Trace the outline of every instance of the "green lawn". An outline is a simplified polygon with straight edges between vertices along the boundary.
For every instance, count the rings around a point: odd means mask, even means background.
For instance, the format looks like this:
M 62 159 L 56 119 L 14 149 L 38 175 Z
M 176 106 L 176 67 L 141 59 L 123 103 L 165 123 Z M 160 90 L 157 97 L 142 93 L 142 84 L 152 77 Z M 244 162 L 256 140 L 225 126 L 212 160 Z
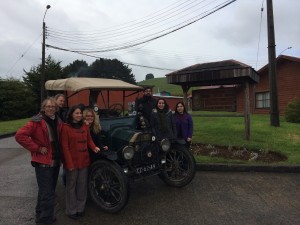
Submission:
M 18 130 L 21 127 L 28 121 L 29 121 L 29 118 L 25 118 L 27 119 L 14 120 L 10 121 L 0 121 L 0 135 L 1 135 L 14 132 Z
M 287 156 L 289 160 L 276 164 L 296 165 L 300 165 L 300 124 L 290 123 L 286 122 L 284 118 L 280 118 L 280 127 L 274 127 L 270 126 L 270 120 L 269 115 L 251 115 L 250 119 L 251 121 L 251 136 L 248 142 L 244 137 L 244 117 L 208 117 L 202 115 L 221 114 L 237 115 L 233 113 L 193 112 L 194 130 L 193 142 L 206 144 L 217 145 L 230 146 L 245 147 L 249 150 L 264 150 L 266 151 L 271 150 L 279 152 Z M 26 123 L 29 119 L 19 120 L 0 122 L 0 134 L 4 134 L 16 131 L 20 127 Z M 254 162 L 247 162 L 235 160 L 229 160 L 221 158 L 202 156 L 196 156 L 197 162 L 214 163 L 256 163 Z M 195 115 L 201 115 L 199 117 Z
M 266 151 L 271 150 L 279 152 L 287 156 L 288 160 L 278 164 L 289 164 L 300 165 L 300 124 L 290 123 L 286 122 L 284 118 L 280 118 L 280 127 L 274 127 L 270 126 L 270 122 L 269 115 L 251 115 L 250 119 L 251 127 L 251 136 L 248 142 L 244 137 L 244 131 L 245 129 L 243 117 L 201 117 L 193 116 L 194 125 L 195 123 L 193 142 L 196 143 L 200 143 L 216 145 L 231 146 L 245 147 L 250 150 L 264 150 Z M 216 161 L 229 162 L 235 162 L 231 160 L 217 159 L 206 157 L 198 156 L 196 161 L 205 162 L 212 162 Z M 193 115 L 200 114 L 207 114 L 207 112 L 194 112 Z

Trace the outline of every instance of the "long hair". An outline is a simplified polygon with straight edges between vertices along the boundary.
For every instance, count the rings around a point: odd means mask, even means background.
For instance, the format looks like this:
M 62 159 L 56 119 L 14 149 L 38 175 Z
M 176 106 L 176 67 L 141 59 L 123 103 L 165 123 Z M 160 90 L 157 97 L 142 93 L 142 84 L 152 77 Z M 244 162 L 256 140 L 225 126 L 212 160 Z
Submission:
M 72 124 L 73 123 L 73 119 L 72 115 L 76 109 L 80 109 L 81 111 L 82 113 L 82 111 L 79 105 L 75 105 L 71 107 L 68 112 L 67 117 L 67 122 L 68 124 Z
M 187 113 L 186 108 L 184 104 L 184 102 L 181 101 L 177 102 L 177 103 L 175 107 L 175 111 L 174 109 L 176 115 L 177 114 L 178 114 L 177 108 L 179 104 L 182 104 L 184 111 L 183 109 L 183 113 Z
M 169 108 L 169 106 L 165 100 L 164 98 L 158 98 L 156 102 L 155 108 L 159 111 L 160 109 L 158 107 L 158 102 L 161 100 L 163 100 L 165 104 L 163 111 L 166 112 L 168 112 Z
M 94 118 L 93 123 L 91 125 L 92 129 L 95 134 L 99 133 L 101 130 L 100 120 L 98 115 L 95 113 L 93 109 L 87 108 L 88 109 L 84 109 L 83 114 L 83 118 L 86 119 L 86 116 L 88 112 L 92 113 L 92 114 Z

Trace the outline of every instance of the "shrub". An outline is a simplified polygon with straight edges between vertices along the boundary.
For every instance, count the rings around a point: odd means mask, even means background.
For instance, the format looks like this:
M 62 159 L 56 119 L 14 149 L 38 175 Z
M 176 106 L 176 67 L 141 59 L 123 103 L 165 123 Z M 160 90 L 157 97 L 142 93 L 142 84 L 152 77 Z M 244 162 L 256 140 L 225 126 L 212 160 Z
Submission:
M 288 103 L 287 107 L 285 111 L 285 118 L 287 122 L 300 123 L 300 99 L 298 98 L 296 98 L 294 99 Z
M 7 79 L 5 80 L 0 80 L 0 121 L 11 120 L 30 117 L 31 116 L 38 111 L 35 103 L 32 91 L 27 88 L 24 83 L 18 80 L 12 79 Z

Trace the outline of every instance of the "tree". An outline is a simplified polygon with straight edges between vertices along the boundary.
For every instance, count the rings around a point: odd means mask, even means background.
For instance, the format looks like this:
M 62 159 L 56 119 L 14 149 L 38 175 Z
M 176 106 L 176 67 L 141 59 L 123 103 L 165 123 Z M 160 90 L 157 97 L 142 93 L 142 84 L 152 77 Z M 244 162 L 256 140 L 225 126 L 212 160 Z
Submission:
M 83 60 L 76 60 L 70 64 L 63 69 L 64 74 L 65 74 L 69 77 L 81 77 L 86 76 L 90 74 L 89 67 L 87 62 Z
M 150 73 L 146 75 L 145 80 L 153 79 L 154 77 L 155 76 L 151 73 Z
M 24 83 L 24 82 L 12 78 L 4 80 L 0 80 L 0 120 L 10 120 L 24 118 L 31 116 L 38 110 L 35 103 L 35 99 L 32 92 Z
M 41 64 L 37 65 L 39 66 L 31 67 L 31 68 L 29 72 L 28 72 L 24 70 L 25 76 L 23 76 L 24 83 L 25 83 L 28 88 L 32 90 L 33 96 L 35 98 L 35 102 L 38 107 L 40 104 L 40 97 L 41 89 L 40 84 Z M 61 65 L 61 61 L 56 61 L 49 55 L 45 61 L 45 81 L 49 80 L 62 79 L 67 77 L 67 74 L 64 73 Z
M 90 72 L 92 72 L 88 75 L 91 77 L 105 78 L 118 79 L 129 83 L 136 84 L 136 81 L 131 69 L 124 65 L 123 63 L 116 59 L 110 60 L 112 59 L 106 59 L 102 58 L 96 60 L 91 64 L 90 68 Z

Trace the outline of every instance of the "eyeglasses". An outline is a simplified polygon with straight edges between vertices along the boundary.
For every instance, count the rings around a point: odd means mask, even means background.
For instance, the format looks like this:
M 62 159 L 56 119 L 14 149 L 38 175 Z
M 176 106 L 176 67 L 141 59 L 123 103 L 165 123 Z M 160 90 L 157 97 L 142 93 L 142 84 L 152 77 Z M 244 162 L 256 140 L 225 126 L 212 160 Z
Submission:
M 45 106 L 45 108 L 55 108 L 55 106 L 51 106 L 47 105 L 49 106 Z

